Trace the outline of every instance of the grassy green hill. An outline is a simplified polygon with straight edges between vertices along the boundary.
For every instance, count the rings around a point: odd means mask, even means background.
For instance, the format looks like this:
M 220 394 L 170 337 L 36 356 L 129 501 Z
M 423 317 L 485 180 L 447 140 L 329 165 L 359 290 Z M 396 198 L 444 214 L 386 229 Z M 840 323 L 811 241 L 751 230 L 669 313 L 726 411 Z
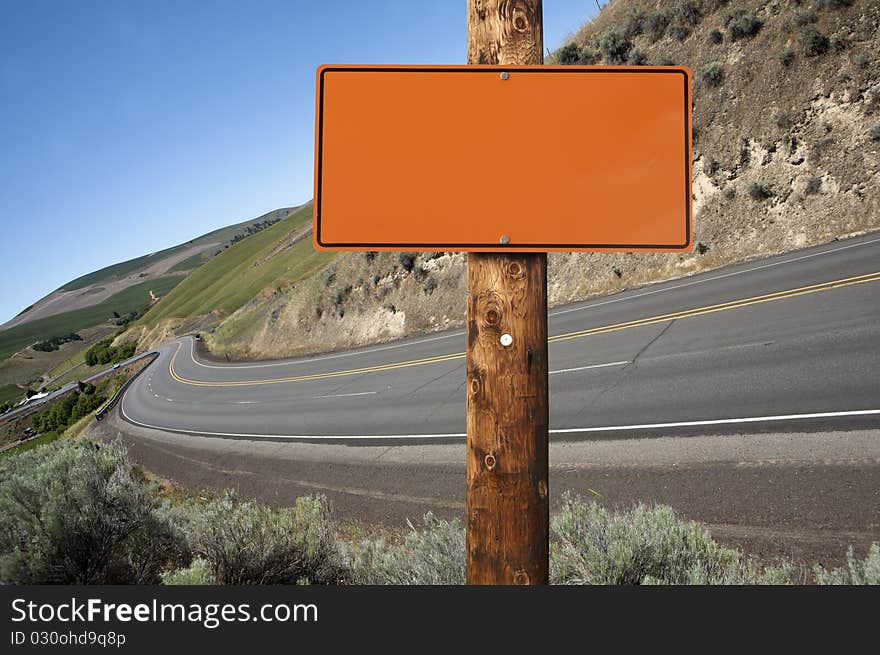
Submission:
M 17 351 L 37 341 L 95 326 L 110 320 L 115 310 L 120 316 L 136 311 L 141 312 L 150 306 L 150 290 L 158 297 L 162 297 L 177 285 L 183 279 L 179 274 L 140 283 L 126 289 L 96 305 L 29 322 L 0 332 L 0 359 L 8 357 Z
M 154 326 L 163 319 L 192 317 L 217 312 L 224 316 L 233 312 L 272 284 L 288 284 L 314 273 L 332 258 L 334 253 L 315 252 L 310 239 L 304 238 L 284 248 L 286 239 L 306 228 L 312 217 L 312 206 L 310 202 L 275 225 L 237 243 L 190 273 L 185 280 L 148 312 L 138 323 L 148 327 Z
M 114 312 L 122 316 L 146 311 L 155 300 L 150 294 L 161 299 L 190 273 L 215 257 L 232 249 L 237 252 L 252 238 L 266 239 L 258 236 L 291 214 L 293 208 L 279 208 L 255 218 L 215 230 L 187 242 L 160 251 L 108 266 L 75 279 L 28 307 L 14 319 L 0 328 L 0 385 L 36 385 L 82 361 L 82 353 L 91 343 L 116 331 Z M 70 333 L 80 333 L 84 340 L 63 345 L 59 350 L 38 353 L 27 348 L 35 342 Z M 275 266 L 265 268 L 266 277 L 272 277 Z M 251 280 L 254 276 L 244 275 L 244 281 Z M 21 356 L 10 356 L 22 350 Z
M 62 287 L 61 291 L 73 291 L 114 279 L 122 278 L 147 266 L 172 255 L 190 246 L 212 243 L 220 243 L 232 240 L 237 235 L 245 233 L 248 228 L 263 222 L 276 220 L 290 212 L 289 208 L 283 208 L 265 214 L 253 219 L 215 230 L 190 241 L 158 252 L 108 266 L 75 279 Z M 196 267 L 203 260 L 202 255 L 196 255 L 177 264 L 170 271 L 185 271 Z

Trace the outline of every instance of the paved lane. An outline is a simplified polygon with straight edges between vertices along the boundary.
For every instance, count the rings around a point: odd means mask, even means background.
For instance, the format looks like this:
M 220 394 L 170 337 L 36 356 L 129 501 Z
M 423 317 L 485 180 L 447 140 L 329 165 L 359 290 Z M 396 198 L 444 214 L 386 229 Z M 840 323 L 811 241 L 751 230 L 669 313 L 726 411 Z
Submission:
M 880 237 L 874 234 L 652 286 L 550 311 L 551 439 L 589 439 L 670 434 L 711 434 L 728 431 L 816 430 L 880 427 L 880 386 L 876 374 L 880 360 Z M 201 361 L 190 337 L 170 345 L 125 396 L 122 407 L 125 417 L 134 423 L 183 432 L 282 439 L 368 438 L 369 442 L 461 441 L 464 431 L 464 332 L 460 330 L 312 358 L 230 365 Z

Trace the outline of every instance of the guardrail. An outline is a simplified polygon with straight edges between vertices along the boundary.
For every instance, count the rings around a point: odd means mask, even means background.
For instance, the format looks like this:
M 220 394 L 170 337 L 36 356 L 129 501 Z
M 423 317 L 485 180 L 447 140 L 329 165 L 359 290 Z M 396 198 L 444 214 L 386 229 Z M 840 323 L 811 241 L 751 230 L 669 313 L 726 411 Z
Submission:
M 107 413 L 113 409 L 127 389 L 133 382 L 160 354 L 156 351 L 141 355 L 136 361 L 152 355 L 152 360 L 131 376 L 95 414 L 96 421 L 101 421 Z
M 0 415 L 0 422 L 9 420 L 15 417 L 34 411 L 45 404 L 56 400 L 77 388 L 76 384 L 72 382 L 50 392 L 47 396 L 41 398 L 35 402 L 30 402 L 11 410 L 4 414 Z M 137 362 L 149 356 L 154 356 L 158 354 L 154 351 L 147 353 L 143 353 L 120 363 L 120 368 Z M 107 375 L 114 373 L 115 368 L 110 368 L 82 380 L 84 382 L 91 382 L 99 379 Z

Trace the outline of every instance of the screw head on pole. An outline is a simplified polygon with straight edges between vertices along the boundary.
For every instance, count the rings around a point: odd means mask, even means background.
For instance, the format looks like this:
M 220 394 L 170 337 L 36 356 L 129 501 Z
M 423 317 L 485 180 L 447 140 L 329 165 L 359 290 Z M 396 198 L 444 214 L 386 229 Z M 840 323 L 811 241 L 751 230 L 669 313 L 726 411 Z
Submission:
M 513 343 L 513 339 L 511 335 L 505 332 L 500 338 L 500 342 L 502 346 L 507 347 Z

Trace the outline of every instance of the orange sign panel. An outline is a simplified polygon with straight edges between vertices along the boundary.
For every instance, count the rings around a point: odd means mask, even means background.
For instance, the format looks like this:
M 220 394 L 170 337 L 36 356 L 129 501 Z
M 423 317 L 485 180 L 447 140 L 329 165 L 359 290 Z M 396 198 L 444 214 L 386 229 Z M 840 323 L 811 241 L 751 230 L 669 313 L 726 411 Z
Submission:
M 314 247 L 331 250 L 558 251 L 682 251 L 691 249 L 691 76 L 688 68 L 674 67 L 325 66 L 318 68 L 317 79 Z

